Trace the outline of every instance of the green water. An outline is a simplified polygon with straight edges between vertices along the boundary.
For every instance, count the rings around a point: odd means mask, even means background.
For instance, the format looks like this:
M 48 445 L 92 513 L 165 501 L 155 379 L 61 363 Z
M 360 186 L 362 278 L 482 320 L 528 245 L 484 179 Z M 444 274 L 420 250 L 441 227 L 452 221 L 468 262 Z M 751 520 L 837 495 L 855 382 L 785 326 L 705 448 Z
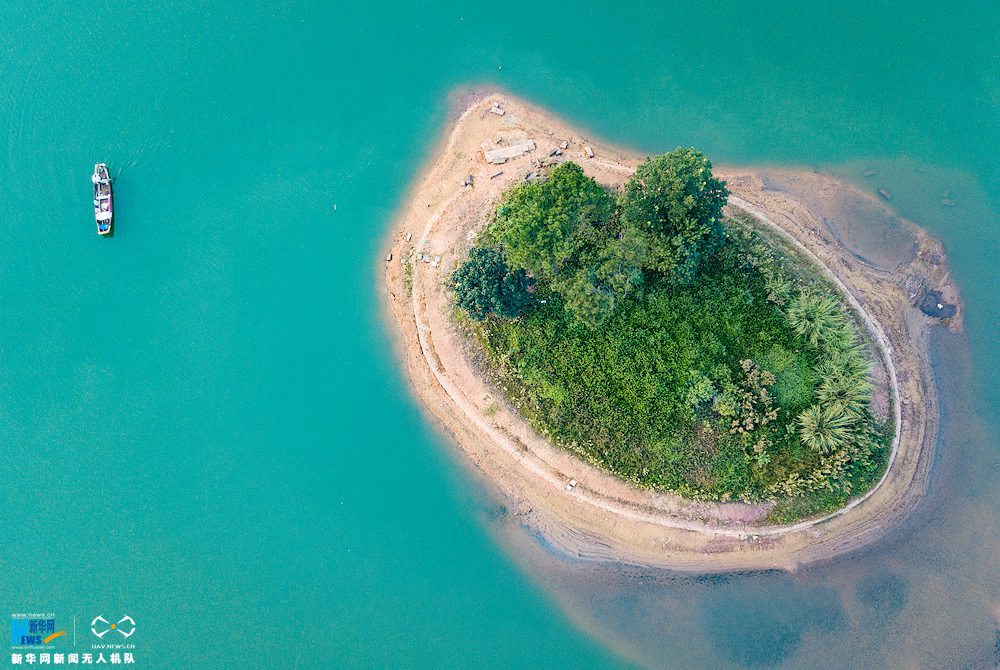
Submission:
M 1000 575 L 997 429 L 999 292 L 1000 11 L 977 2 L 964 8 L 929 3 L 677 3 L 675 7 L 568 3 L 144 3 L 66 4 L 9 0 L 0 5 L 0 163 L 5 180 L 0 196 L 0 496 L 6 516 L 0 559 L 0 603 L 10 612 L 54 612 L 61 625 L 77 616 L 79 646 L 96 614 L 133 616 L 138 664 L 148 668 L 615 667 L 637 663 L 671 668 L 787 665 L 791 667 L 974 667 L 994 662 Z M 967 336 L 941 336 L 935 363 L 946 401 L 940 460 L 931 495 L 909 524 L 873 549 L 796 576 L 760 574 L 703 579 L 586 565 L 549 555 L 531 536 L 491 520 L 492 500 L 409 398 L 381 318 L 376 255 L 406 188 L 447 123 L 449 91 L 493 83 L 544 104 L 603 137 L 650 151 L 695 144 L 721 163 L 791 163 L 830 169 L 855 178 L 874 165 L 900 211 L 943 238 L 967 303 Z M 116 176 L 117 230 L 113 241 L 97 238 L 90 208 L 90 169 L 105 159 Z M 954 210 L 937 204 L 943 190 L 953 191 Z

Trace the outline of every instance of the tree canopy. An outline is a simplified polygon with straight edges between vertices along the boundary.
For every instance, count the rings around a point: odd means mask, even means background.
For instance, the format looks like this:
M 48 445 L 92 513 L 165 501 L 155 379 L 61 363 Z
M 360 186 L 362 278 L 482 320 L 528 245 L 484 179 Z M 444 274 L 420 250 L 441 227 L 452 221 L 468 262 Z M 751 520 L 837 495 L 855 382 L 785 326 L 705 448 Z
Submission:
M 457 305 L 466 311 L 475 319 L 482 320 L 493 314 L 507 318 L 516 318 L 533 302 L 529 289 L 530 281 L 523 269 L 510 269 L 503 255 L 498 249 L 490 247 L 476 247 L 471 250 L 469 256 L 452 275 L 451 280 L 456 296 Z
M 702 153 L 692 148 L 686 149 L 679 148 L 666 154 L 645 160 L 629 180 L 619 202 L 622 229 L 634 231 L 633 235 L 645 239 L 647 246 L 645 266 L 685 284 L 695 279 L 701 260 L 708 254 L 720 247 L 724 239 L 722 224 L 722 211 L 729 194 L 724 182 L 713 176 L 711 163 Z
M 503 248 L 511 266 L 522 269 L 539 278 L 553 278 L 567 270 L 567 264 L 574 252 L 579 252 L 581 239 L 574 233 L 599 229 L 609 221 L 614 211 L 615 203 L 611 195 L 591 178 L 585 175 L 579 165 L 568 162 L 553 169 L 546 179 L 519 184 L 506 194 L 496 211 L 494 229 L 497 241 Z
M 522 269 L 562 297 L 564 307 L 582 323 L 593 327 L 602 324 L 621 303 L 648 282 L 650 273 L 682 284 L 694 281 L 702 258 L 719 248 L 724 240 L 720 214 L 728 196 L 724 183 L 712 176 L 710 162 L 695 149 L 681 149 L 644 161 L 617 198 L 585 174 L 580 166 L 570 162 L 559 165 L 544 179 L 517 185 L 503 196 L 485 238 L 502 249 L 511 267 Z

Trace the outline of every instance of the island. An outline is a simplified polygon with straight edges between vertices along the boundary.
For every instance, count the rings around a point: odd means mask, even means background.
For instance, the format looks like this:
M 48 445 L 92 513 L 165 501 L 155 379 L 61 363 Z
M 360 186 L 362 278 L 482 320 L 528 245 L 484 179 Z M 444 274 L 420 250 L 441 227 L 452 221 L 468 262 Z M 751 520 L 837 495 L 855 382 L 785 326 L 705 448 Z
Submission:
M 937 400 L 927 353 L 930 325 L 961 328 L 960 302 L 939 243 L 906 221 L 887 258 L 868 259 L 839 240 L 836 223 L 845 202 L 878 211 L 885 206 L 848 183 L 812 171 L 716 169 L 702 152 L 687 147 L 644 158 L 587 137 L 550 114 L 506 93 L 471 94 L 392 229 L 383 267 L 390 315 L 415 393 L 499 494 L 507 517 L 540 532 L 548 543 L 571 556 L 698 571 L 796 567 L 856 549 L 882 536 L 905 518 L 925 491 L 937 433 Z

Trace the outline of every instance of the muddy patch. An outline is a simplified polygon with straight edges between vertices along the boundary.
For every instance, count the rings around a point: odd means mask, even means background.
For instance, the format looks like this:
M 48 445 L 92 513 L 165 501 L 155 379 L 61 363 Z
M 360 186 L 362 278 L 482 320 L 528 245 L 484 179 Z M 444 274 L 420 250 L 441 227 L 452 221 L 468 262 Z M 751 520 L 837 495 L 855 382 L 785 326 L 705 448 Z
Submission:
M 793 173 L 764 171 L 761 175 L 765 190 L 790 195 L 811 210 L 841 244 L 859 259 L 886 270 L 894 270 L 912 261 L 916 256 L 919 246 L 919 241 L 911 226 L 885 208 L 882 204 L 860 192 L 841 188 L 823 188 L 816 190 L 814 182 L 807 182 Z

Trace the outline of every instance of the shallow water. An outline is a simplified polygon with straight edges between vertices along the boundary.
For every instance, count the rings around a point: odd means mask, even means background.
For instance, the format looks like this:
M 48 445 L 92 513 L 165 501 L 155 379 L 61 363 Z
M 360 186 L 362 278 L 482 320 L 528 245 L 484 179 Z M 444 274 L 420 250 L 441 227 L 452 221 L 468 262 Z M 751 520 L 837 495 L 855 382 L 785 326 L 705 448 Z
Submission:
M 876 203 L 849 191 L 834 195 L 823 193 L 821 197 L 808 189 L 796 188 L 796 180 L 788 174 L 765 172 L 762 177 L 765 190 L 791 195 L 810 210 L 812 214 L 832 232 L 836 239 L 857 257 L 878 267 L 892 270 L 913 260 L 916 256 L 919 245 L 915 231 L 895 214 Z
M 786 665 L 790 667 L 974 667 L 994 661 L 998 600 L 997 412 L 987 399 L 1000 394 L 995 328 L 1000 321 L 998 257 L 998 8 L 944 9 L 933 3 L 836 3 L 629 5 L 458 3 L 106 3 L 73 6 L 13 0 L 0 4 L 0 165 L 6 180 L 0 194 L 0 498 L 8 518 L 0 560 L 0 602 L 11 612 L 53 611 L 60 626 L 77 617 L 79 646 L 94 615 L 130 614 L 137 621 L 136 654 L 143 667 L 610 667 L 641 663 L 670 668 Z M 372 263 L 408 186 L 446 125 L 450 90 L 491 82 L 548 106 L 603 137 L 649 151 L 696 144 L 720 163 L 791 164 L 828 169 L 890 192 L 900 213 L 942 237 L 967 303 L 967 337 L 941 337 L 935 355 L 946 415 L 932 494 L 909 523 L 873 549 L 798 575 L 741 575 L 700 579 L 555 560 L 528 535 L 490 520 L 491 500 L 420 413 L 405 387 L 380 316 L 380 285 Z M 117 232 L 112 241 L 94 235 L 88 177 L 97 160 L 107 160 L 116 176 Z M 851 233 L 871 248 L 883 237 L 863 226 Z M 948 189 L 955 208 L 937 202 Z

